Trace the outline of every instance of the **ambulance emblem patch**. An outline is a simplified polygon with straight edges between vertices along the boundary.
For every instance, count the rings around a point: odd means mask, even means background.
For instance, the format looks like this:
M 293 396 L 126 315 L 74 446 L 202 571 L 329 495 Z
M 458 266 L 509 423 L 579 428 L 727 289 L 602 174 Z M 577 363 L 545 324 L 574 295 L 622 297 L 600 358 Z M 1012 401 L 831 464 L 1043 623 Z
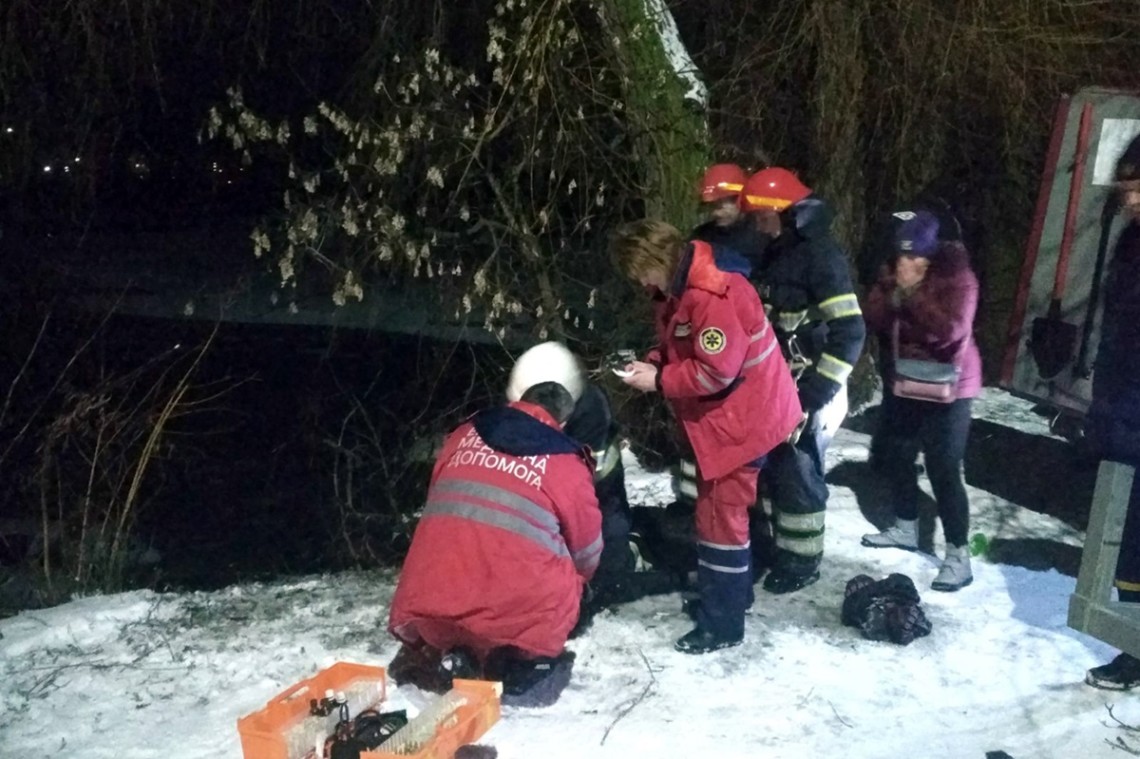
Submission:
M 726 338 L 724 333 L 720 329 L 713 327 L 702 330 L 699 336 L 700 347 L 708 354 L 717 354 L 723 351 L 726 345 Z

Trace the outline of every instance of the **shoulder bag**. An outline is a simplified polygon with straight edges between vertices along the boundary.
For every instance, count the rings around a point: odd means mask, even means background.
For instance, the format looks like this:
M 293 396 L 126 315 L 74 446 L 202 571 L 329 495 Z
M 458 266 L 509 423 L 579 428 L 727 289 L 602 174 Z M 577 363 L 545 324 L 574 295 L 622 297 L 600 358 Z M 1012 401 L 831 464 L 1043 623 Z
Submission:
M 892 330 L 892 347 L 894 362 L 892 393 L 897 397 L 941 403 L 949 403 L 956 400 L 959 369 L 955 364 L 913 359 L 900 359 L 898 353 L 899 321 L 896 316 Z

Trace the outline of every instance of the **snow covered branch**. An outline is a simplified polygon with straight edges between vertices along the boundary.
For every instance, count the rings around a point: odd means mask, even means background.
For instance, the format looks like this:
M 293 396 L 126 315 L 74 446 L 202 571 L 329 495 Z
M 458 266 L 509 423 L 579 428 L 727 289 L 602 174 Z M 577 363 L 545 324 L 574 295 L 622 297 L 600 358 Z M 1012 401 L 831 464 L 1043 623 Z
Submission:
M 708 105 L 708 90 L 696 66 L 682 40 L 675 20 L 664 0 L 645 0 L 646 14 L 654 22 L 667 57 L 674 71 L 688 86 L 684 99 L 697 103 L 703 111 Z

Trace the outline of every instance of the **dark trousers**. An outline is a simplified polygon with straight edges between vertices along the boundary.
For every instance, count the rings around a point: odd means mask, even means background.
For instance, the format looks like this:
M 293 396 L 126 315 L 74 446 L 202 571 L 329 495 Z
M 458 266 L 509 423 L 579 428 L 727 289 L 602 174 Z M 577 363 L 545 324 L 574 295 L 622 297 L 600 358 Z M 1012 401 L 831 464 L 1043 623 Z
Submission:
M 624 469 L 620 461 L 605 477 L 595 483 L 595 492 L 598 499 L 602 520 L 603 549 L 593 583 L 598 586 L 615 580 L 621 575 L 633 569 L 633 555 L 630 550 L 629 537 L 632 526 L 632 518 L 624 483 Z
M 637 571 L 634 554 L 630 546 L 630 534 L 633 528 L 632 512 L 626 495 L 623 468 L 620 462 L 611 472 L 595 483 L 595 491 L 598 499 L 602 517 L 603 548 L 598 567 L 590 583 L 590 592 L 583 596 L 582 619 L 587 625 L 592 614 L 611 605 L 631 602 L 646 596 L 668 593 L 680 589 L 683 573 L 670 569 L 664 561 L 660 569 Z M 648 549 L 667 550 L 664 545 L 649 545 Z
M 905 520 L 917 520 L 917 508 L 920 491 L 915 463 L 920 449 L 924 454 L 925 466 L 933 491 L 947 544 L 959 547 L 968 544 L 969 506 L 962 469 L 971 421 L 971 398 L 965 398 L 946 404 L 896 397 L 886 393 L 881 411 L 880 430 L 883 459 L 880 465 L 890 482 L 894 509 L 897 517 Z
M 743 634 L 746 611 L 753 599 L 749 544 L 749 507 L 756 502 L 758 469 L 746 465 L 715 480 L 698 479 L 698 495 L 695 516 L 698 562 L 698 588 L 701 602 L 696 619 L 698 627 L 728 639 L 739 639 Z
M 825 512 L 828 494 L 824 468 L 826 448 L 831 439 L 820 430 L 816 417 L 812 415 L 808 428 L 804 430 L 796 444 L 784 443 L 773 449 L 766 459 L 761 475 L 766 491 L 772 502 L 772 524 L 775 546 L 774 564 L 776 568 L 794 572 L 811 572 L 818 568 L 822 556 Z M 762 547 L 764 538 L 759 528 L 763 521 L 757 517 L 754 521 L 753 542 Z

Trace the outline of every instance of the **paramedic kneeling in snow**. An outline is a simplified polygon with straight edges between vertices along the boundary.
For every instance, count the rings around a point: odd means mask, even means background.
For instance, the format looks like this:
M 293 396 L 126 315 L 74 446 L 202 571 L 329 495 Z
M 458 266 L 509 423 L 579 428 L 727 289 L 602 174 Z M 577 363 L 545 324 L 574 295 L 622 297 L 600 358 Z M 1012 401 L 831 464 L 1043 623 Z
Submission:
M 559 657 L 578 616 L 583 588 L 597 567 L 602 548 L 599 510 L 592 480 L 593 466 L 587 453 L 561 431 L 575 404 L 569 392 L 556 382 L 543 382 L 528 389 L 517 402 L 480 412 L 449 435 L 435 464 L 426 503 L 402 570 L 391 607 L 389 630 L 411 648 L 434 650 L 435 662 L 452 674 L 470 677 L 480 675 L 489 658 L 531 661 Z M 460 672 L 448 655 L 453 652 L 465 657 Z
M 659 391 L 670 404 L 697 461 L 696 525 L 700 603 L 696 613 L 697 627 L 677 641 L 674 648 L 684 653 L 699 654 L 742 643 L 745 612 L 752 600 L 748 510 L 756 501 L 759 459 L 790 437 L 803 417 L 796 387 L 756 291 L 747 279 L 748 263 L 736 252 L 701 241 L 686 243 L 676 229 L 661 221 L 644 220 L 623 226 L 613 237 L 612 250 L 619 269 L 627 277 L 643 286 L 654 302 L 658 346 L 642 361 L 631 362 L 625 382 L 641 392 Z

